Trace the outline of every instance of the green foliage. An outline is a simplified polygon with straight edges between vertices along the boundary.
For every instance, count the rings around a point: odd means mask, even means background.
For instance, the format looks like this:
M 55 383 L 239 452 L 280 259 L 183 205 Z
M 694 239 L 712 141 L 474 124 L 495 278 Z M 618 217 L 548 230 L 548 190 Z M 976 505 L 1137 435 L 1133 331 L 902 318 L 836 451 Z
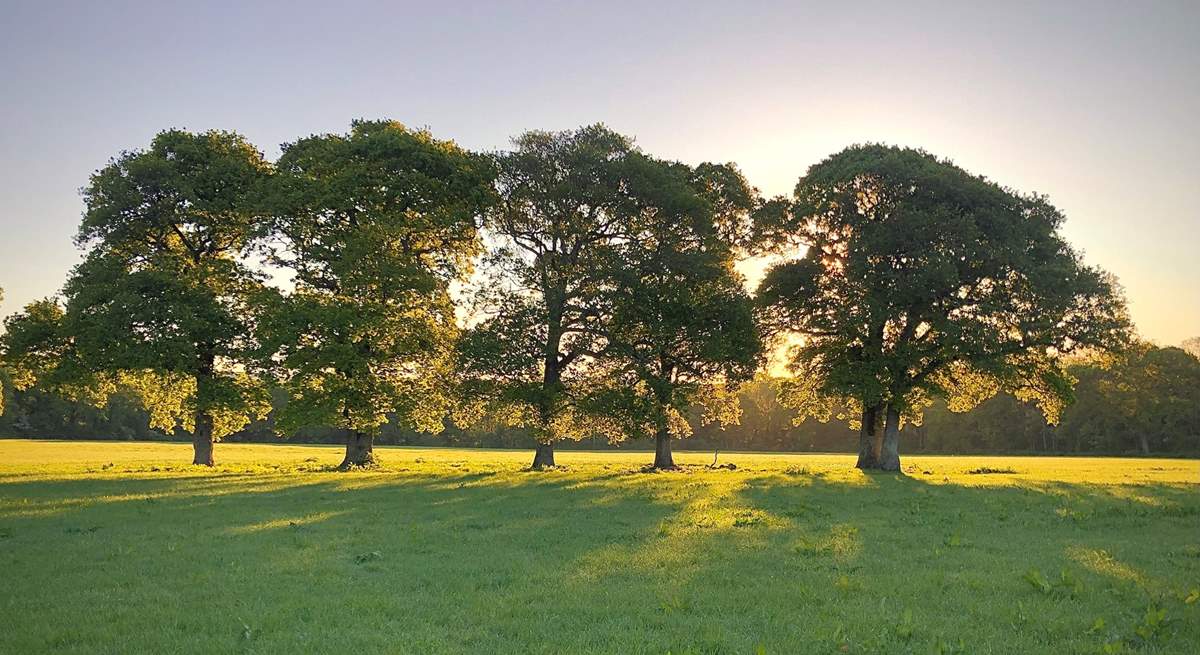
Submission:
M 1013 192 L 923 152 L 873 145 L 852 147 L 810 168 L 791 197 L 764 200 L 733 165 L 704 163 L 694 167 L 654 159 L 602 124 L 565 132 L 531 131 L 517 138 L 511 151 L 485 158 L 390 121 L 356 121 L 348 134 L 308 136 L 285 146 L 277 172 L 249 142 L 234 133 L 163 131 L 146 149 L 122 153 L 89 179 L 78 242 L 87 252 L 58 299 L 39 300 L 8 319 L 0 347 L 0 429 L 28 435 L 66 425 L 91 433 L 111 404 L 145 406 L 145 425 L 121 427 L 126 435 L 211 430 L 214 437 L 282 432 L 319 440 L 331 426 L 417 442 L 416 430 L 439 432 L 449 411 L 464 428 L 448 435 L 457 442 L 513 446 L 523 439 L 622 439 L 661 432 L 716 448 L 837 448 L 865 410 L 889 405 L 917 431 L 924 450 L 1200 451 L 1200 371 L 1193 338 L 1184 350 L 1137 345 L 1121 356 L 1106 356 L 1127 346 L 1129 326 L 1116 281 L 1083 261 L 1058 234 L 1064 217 L 1044 197 Z M 759 290 L 757 317 L 732 265 L 737 256 L 803 245 L 804 254 L 771 270 Z M 792 336 L 791 379 L 740 386 L 761 363 L 759 332 Z M 262 254 L 294 277 L 280 289 L 266 288 L 255 257 Z M 452 303 L 451 287 L 466 280 L 481 253 L 483 265 L 468 308 Z M 270 384 L 283 386 L 268 422 Z
M 16 426 L 41 434 L 64 435 L 95 434 L 103 430 L 115 432 L 121 439 L 133 436 L 151 436 L 139 425 L 141 398 L 130 404 L 131 389 L 122 384 L 124 377 L 108 376 L 87 370 L 78 360 L 72 336 L 66 331 L 63 308 L 57 299 L 48 298 L 29 303 L 23 310 L 4 319 L 4 332 L 0 336 L 0 414 L 9 429 Z M 174 422 L 167 429 L 175 428 Z M 101 427 L 106 418 L 108 424 Z
M 121 385 L 138 392 L 159 428 L 195 430 L 198 417 L 204 417 L 214 439 L 235 431 L 268 411 L 265 389 L 242 372 L 250 345 L 247 299 L 259 286 L 258 276 L 242 259 L 258 222 L 257 203 L 270 168 L 260 153 L 238 134 L 212 131 L 198 135 L 171 129 L 156 136 L 147 150 L 126 152 L 93 175 L 84 192 L 86 210 L 76 241 L 89 252 L 65 285 L 66 311 L 60 322 L 76 370 L 96 376 L 90 387 L 98 392 Z
M 1053 589 L 1051 584 L 1039 570 L 1035 569 L 1030 569 L 1023 575 L 1023 579 L 1027 582 L 1034 588 L 1043 594 L 1049 594 Z
M 1200 361 L 1178 348 L 1160 348 L 1140 342 L 1105 366 L 1078 365 L 1073 370 L 1083 381 L 1079 396 L 1081 410 L 1076 421 L 1064 426 L 1064 436 L 1074 439 L 1094 441 L 1101 447 L 1115 450 L 1168 451 L 1194 451 L 1200 449 Z
M 459 361 L 474 414 L 486 413 L 528 428 L 537 440 L 548 444 L 560 439 L 578 439 L 603 431 L 604 424 L 580 402 L 584 391 L 595 385 L 595 373 L 590 369 L 607 343 L 604 332 L 612 311 L 607 285 L 615 264 L 614 247 L 640 209 L 638 193 L 632 187 L 646 160 L 628 139 L 598 124 L 567 132 L 529 131 L 514 140 L 514 150 L 497 155 L 500 200 L 487 216 L 487 233 L 496 246 L 489 254 L 473 300 L 475 324 L 461 344 Z
M 64 334 L 62 325 L 64 312 L 60 303 L 56 299 L 47 298 L 29 303 L 22 311 L 6 317 L 4 321 L 4 334 L 0 336 L 0 355 L 4 361 L 10 383 L 17 390 L 27 389 L 35 385 L 39 379 L 57 378 L 56 372 L 69 355 L 70 341 Z
M 634 148 L 630 140 L 599 125 L 561 133 L 531 132 L 516 139 L 514 151 L 499 156 L 501 201 L 489 216 L 488 227 L 497 245 L 487 260 L 486 274 L 475 295 L 476 323 L 461 345 L 460 359 L 467 374 L 474 417 L 483 412 L 529 428 L 542 443 L 600 433 L 611 441 L 665 431 L 682 437 L 691 432 L 683 413 L 705 399 L 709 418 L 736 421 L 736 406 L 725 389 L 753 376 L 761 351 L 748 297 L 732 268 L 733 248 L 746 241 L 756 193 L 733 166 L 706 164 L 694 168 L 653 159 Z
M 706 164 L 694 169 L 639 157 L 628 185 L 640 207 L 629 215 L 624 235 L 613 249 L 614 258 L 606 283 L 605 299 L 612 310 L 602 331 L 606 344 L 597 368 L 604 372 L 605 381 L 589 398 L 597 413 L 611 418 L 626 437 L 665 435 L 678 438 L 690 436 L 692 430 L 683 415 L 690 409 L 701 409 L 701 422 L 737 423 L 740 408 L 734 393 L 740 384 L 751 379 L 762 361 L 762 346 L 742 277 L 733 270 L 733 244 L 729 226 L 743 224 L 753 206 L 755 193 L 733 167 Z
M 1059 426 L 1048 426 L 1038 410 L 1002 392 L 965 413 L 950 412 L 941 399 L 926 409 L 923 424 L 906 429 L 910 451 L 928 453 L 1126 453 L 1140 450 L 1143 433 L 1152 453 L 1200 453 L 1200 433 L 1191 428 L 1200 424 L 1187 418 L 1200 404 L 1200 389 L 1184 389 L 1196 402 L 1170 404 L 1181 414 L 1168 417 L 1162 428 L 1144 432 L 1126 427 L 1116 409 L 1129 401 L 1126 396 L 1143 392 L 1118 385 L 1109 386 L 1111 397 L 1100 394 L 1099 385 L 1104 380 L 1118 381 L 1134 368 L 1077 363 L 1070 370 L 1079 380 L 1075 402 L 1065 409 Z M 858 416 L 852 409 L 830 405 L 830 422 L 795 419 L 803 412 L 785 407 L 777 397 L 777 386 L 800 380 L 774 380 L 762 374 L 733 394 L 723 394 L 738 418 L 738 424 L 705 424 L 698 408 L 689 407 L 684 415 L 692 432 L 687 448 L 699 450 L 841 452 L 852 446 L 849 432 Z M 9 385 L 6 395 L 7 413 L 0 417 L 0 436 L 52 437 L 75 436 L 102 439 L 163 439 L 163 433 L 151 429 L 139 399 L 119 391 L 110 397 L 108 406 L 99 408 L 32 388 L 21 392 Z M 382 427 L 377 442 L 414 445 L 448 445 L 517 448 L 527 445 L 531 437 L 524 428 L 511 426 L 518 421 L 488 416 L 470 416 L 459 407 L 459 417 L 467 427 L 450 426 L 437 436 L 417 432 L 403 424 L 391 421 Z M 334 429 L 308 426 L 288 438 L 300 442 L 340 443 L 345 435 Z M 270 417 L 226 438 L 239 441 L 275 441 Z M 1146 394 L 1168 394 L 1169 378 L 1152 378 Z M 1020 470 L 984 461 L 980 472 L 1010 474 Z M 608 447 L 606 433 L 582 443 L 591 449 Z M 281 393 L 274 404 L 282 408 L 287 396 Z
M 1137 637 L 1143 642 L 1152 642 L 1164 634 L 1170 623 L 1165 608 L 1150 605 L 1146 610 L 1140 623 L 1136 626 L 1134 631 Z
M 7 365 L 6 375 L 15 391 L 20 392 L 31 390 L 50 391 L 70 401 L 101 407 L 117 387 L 117 374 L 89 369 L 80 359 L 63 307 L 57 299 L 47 298 L 29 303 L 23 310 L 6 318 L 4 322 L 5 330 L 0 339 L 0 357 Z
M 934 395 L 947 398 L 952 409 L 968 409 L 1002 389 L 1038 404 L 1052 424 L 1070 398 L 1071 381 L 1061 356 L 1084 349 L 1119 349 L 1128 341 L 1129 323 L 1118 286 L 1105 272 L 1086 266 L 1058 233 L 1064 216 L 1042 196 L 1018 194 L 918 150 L 869 145 L 851 147 L 812 167 L 797 185 L 793 202 L 787 210 L 760 213 L 757 232 L 779 244 L 798 243 L 807 247 L 803 256 L 771 268 L 759 289 L 763 323 L 770 332 L 801 337 L 791 356 L 796 374 L 812 378 L 786 396 L 798 407 L 819 417 L 828 403 L 806 398 L 813 393 L 843 405 L 852 398 L 866 406 L 888 404 L 916 418 Z
M 266 233 L 276 240 L 272 261 L 294 274 L 294 291 L 286 295 L 268 290 L 257 298 L 260 340 L 259 367 L 273 375 L 288 391 L 290 401 L 277 412 L 276 423 L 285 433 L 316 424 L 375 435 L 391 415 L 402 424 L 438 433 L 450 402 L 450 358 L 457 328 L 448 286 L 470 273 L 470 259 L 480 251 L 476 219 L 492 200 L 490 162 L 453 144 L 389 121 L 355 121 L 349 134 L 312 136 L 284 146 L 271 196 L 272 221 Z

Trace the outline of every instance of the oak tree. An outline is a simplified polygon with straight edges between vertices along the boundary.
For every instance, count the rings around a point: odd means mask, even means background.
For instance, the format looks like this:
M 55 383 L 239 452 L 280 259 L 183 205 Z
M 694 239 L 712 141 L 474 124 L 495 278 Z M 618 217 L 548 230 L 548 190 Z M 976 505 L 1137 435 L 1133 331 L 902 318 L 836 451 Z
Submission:
M 389 418 L 419 430 L 439 432 L 450 402 L 450 357 L 458 329 L 449 286 L 467 275 L 481 246 L 476 223 L 493 198 L 491 161 L 423 131 L 411 130 L 393 121 L 355 121 L 349 133 L 312 136 L 283 146 L 271 199 L 273 218 L 267 237 L 274 242 L 272 261 L 293 275 L 291 292 L 262 294 L 260 368 L 270 373 L 288 392 L 289 402 L 277 412 L 277 426 L 288 432 L 310 424 L 340 428 L 348 434 L 342 469 L 374 465 L 373 439 Z
M 616 240 L 621 234 L 629 205 L 626 187 L 628 160 L 638 153 L 631 140 L 599 124 L 564 132 L 530 131 L 514 139 L 514 150 L 497 155 L 499 203 L 488 213 L 486 227 L 492 245 L 475 299 L 477 320 L 463 344 L 461 361 L 475 395 L 511 422 L 529 427 L 537 443 L 532 468 L 554 466 L 554 442 L 563 439 L 580 439 L 601 427 L 597 417 L 589 416 L 578 400 L 594 379 L 591 363 L 605 346 L 600 330 L 610 314 L 605 292 Z
M 751 379 L 761 362 L 762 345 L 743 278 L 734 270 L 736 236 L 744 230 L 757 195 L 733 166 L 706 164 L 695 169 L 642 157 L 632 158 L 627 183 L 630 206 L 623 212 L 626 218 L 609 272 L 607 295 L 612 314 L 601 332 L 607 344 L 600 369 L 606 371 L 605 383 L 592 394 L 592 402 L 629 437 L 652 436 L 655 441 L 654 469 L 675 469 L 670 440 L 691 435 L 686 413 L 699 409 L 701 422 L 736 423 L 740 411 L 736 392 L 740 384 Z
M 143 400 L 153 415 L 157 408 L 176 418 L 178 426 L 193 433 L 194 464 L 213 465 L 213 442 L 268 411 L 264 389 L 243 372 L 252 331 L 246 302 L 260 284 L 260 275 L 246 262 L 245 253 L 258 222 L 257 197 L 271 169 L 258 150 L 236 133 L 214 131 L 198 134 L 170 129 L 155 136 L 148 149 L 125 152 L 94 174 L 83 192 L 86 209 L 76 242 L 88 252 L 64 287 L 66 306 L 62 324 L 77 363 L 103 380 L 122 376 L 142 381 Z
M 776 242 L 806 246 L 803 256 L 771 268 L 757 292 L 764 322 L 771 331 L 800 337 L 791 359 L 796 376 L 787 398 L 804 413 L 821 416 L 834 404 L 849 404 L 861 413 L 859 468 L 899 469 L 898 433 L 905 416 L 916 420 L 931 394 L 950 397 L 953 408 L 966 409 L 1002 389 L 1038 403 L 1051 421 L 1070 396 L 1071 381 L 1061 357 L 1082 349 L 1120 349 L 1129 337 L 1129 322 L 1119 288 L 1107 273 L 1086 265 L 1059 233 L 1064 217 L 1044 196 L 1016 193 L 922 151 L 877 145 L 853 146 L 808 169 L 786 211 L 767 214 L 758 229 Z

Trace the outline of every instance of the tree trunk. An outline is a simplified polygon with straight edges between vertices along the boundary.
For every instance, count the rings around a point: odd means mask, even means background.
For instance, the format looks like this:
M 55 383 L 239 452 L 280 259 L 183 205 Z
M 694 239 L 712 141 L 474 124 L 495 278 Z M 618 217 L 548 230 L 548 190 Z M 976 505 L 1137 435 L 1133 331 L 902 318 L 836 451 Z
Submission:
M 879 461 L 879 468 L 886 471 L 901 471 L 901 465 L 898 448 L 899 444 L 900 420 L 899 410 L 890 404 L 887 406 L 881 454 Z
M 548 467 L 555 467 L 554 451 L 554 447 L 553 443 L 542 443 L 538 442 L 536 446 L 535 455 L 531 468 L 535 470 L 541 470 Z
M 879 455 L 878 434 L 880 406 L 864 406 L 861 423 L 858 460 L 855 468 L 864 469 L 875 469 L 879 467 Z
M 669 433 L 665 429 L 659 429 L 655 437 L 655 456 L 652 468 L 658 470 L 670 470 L 678 468 L 674 462 L 671 447 L 671 438 Z
M 195 423 L 193 433 L 193 446 L 194 452 L 193 465 L 214 466 L 213 443 L 213 420 L 209 412 L 197 411 L 194 419 Z
M 562 334 L 562 291 L 558 290 L 547 297 L 548 321 L 548 333 L 543 354 L 543 372 L 542 391 L 538 406 L 540 427 L 544 432 L 538 436 L 533 463 L 530 469 L 537 470 L 555 467 L 553 438 L 559 436 L 550 429 L 558 409 L 557 398 L 561 391 L 560 350 Z
M 337 469 L 341 471 L 346 471 L 357 468 L 370 468 L 376 466 L 378 462 L 373 453 L 373 436 L 359 431 L 350 431 L 347 436 L 346 450 L 344 459 Z
M 214 466 L 213 445 L 214 441 L 213 436 L 214 423 L 211 411 L 213 376 L 215 369 L 215 348 L 210 342 L 197 343 L 197 358 L 194 378 L 196 386 L 195 404 L 197 408 L 194 419 L 193 442 L 194 456 L 192 465 Z
M 1150 448 L 1148 438 L 1144 431 L 1139 431 L 1139 441 L 1141 450 L 1144 455 L 1150 455 Z

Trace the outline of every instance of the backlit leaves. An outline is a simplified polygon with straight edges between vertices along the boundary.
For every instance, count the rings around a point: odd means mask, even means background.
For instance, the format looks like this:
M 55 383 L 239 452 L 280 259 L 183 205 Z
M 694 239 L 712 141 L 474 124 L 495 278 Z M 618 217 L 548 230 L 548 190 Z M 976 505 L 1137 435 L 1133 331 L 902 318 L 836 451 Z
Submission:
M 793 352 L 795 366 L 814 378 L 787 395 L 808 412 L 821 409 L 811 395 L 821 393 L 839 401 L 851 396 L 871 404 L 887 402 L 915 417 L 932 394 L 946 397 L 951 409 L 965 411 L 1001 390 L 1037 404 L 1053 423 L 1070 397 L 1071 382 L 1060 357 L 1083 348 L 1098 350 L 1121 349 L 1129 339 L 1130 325 L 1119 287 L 1107 274 L 1085 265 L 1058 233 L 1064 216 L 1041 196 L 1018 194 L 921 151 L 869 145 L 849 148 L 812 167 L 798 183 L 791 206 L 785 212 L 761 213 L 763 239 L 808 246 L 803 256 L 770 269 L 758 292 L 764 326 L 774 333 L 800 334 L 804 341 Z
M 315 135 L 284 146 L 271 198 L 273 243 L 272 260 L 295 276 L 293 293 L 264 292 L 256 299 L 261 345 L 258 367 L 278 380 L 288 390 L 289 402 L 279 410 L 277 425 L 286 433 L 308 425 L 324 425 L 373 434 L 390 419 L 427 432 L 439 432 L 451 405 L 453 344 L 459 335 L 448 285 L 470 273 L 470 260 L 479 250 L 477 219 L 492 200 L 492 164 L 447 142 L 389 121 L 357 121 L 347 135 Z

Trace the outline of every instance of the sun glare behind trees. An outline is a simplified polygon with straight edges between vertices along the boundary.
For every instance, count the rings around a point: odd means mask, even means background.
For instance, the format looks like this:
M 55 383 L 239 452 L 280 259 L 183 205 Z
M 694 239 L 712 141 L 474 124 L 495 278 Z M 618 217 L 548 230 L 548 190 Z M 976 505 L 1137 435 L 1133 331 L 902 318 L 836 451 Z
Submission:
M 898 442 L 901 420 L 918 421 L 933 396 L 947 399 L 949 407 L 964 412 L 1002 390 L 1038 405 L 1054 423 L 1073 388 L 1061 358 L 1077 351 L 1114 352 L 1130 343 L 1130 324 L 1119 289 L 1104 271 L 1083 265 L 1078 254 L 1058 234 L 1064 216 L 1043 197 L 1018 194 L 919 150 L 870 145 L 851 147 L 810 168 L 797 185 L 791 206 L 767 213 L 760 227 L 766 238 L 782 244 L 798 243 L 808 248 L 803 256 L 771 268 L 758 289 L 765 322 L 772 331 L 800 335 L 805 341 L 793 350 L 790 364 L 797 380 L 784 382 L 784 400 L 809 415 L 827 419 L 833 406 L 852 406 L 860 412 L 859 467 L 900 471 Z

